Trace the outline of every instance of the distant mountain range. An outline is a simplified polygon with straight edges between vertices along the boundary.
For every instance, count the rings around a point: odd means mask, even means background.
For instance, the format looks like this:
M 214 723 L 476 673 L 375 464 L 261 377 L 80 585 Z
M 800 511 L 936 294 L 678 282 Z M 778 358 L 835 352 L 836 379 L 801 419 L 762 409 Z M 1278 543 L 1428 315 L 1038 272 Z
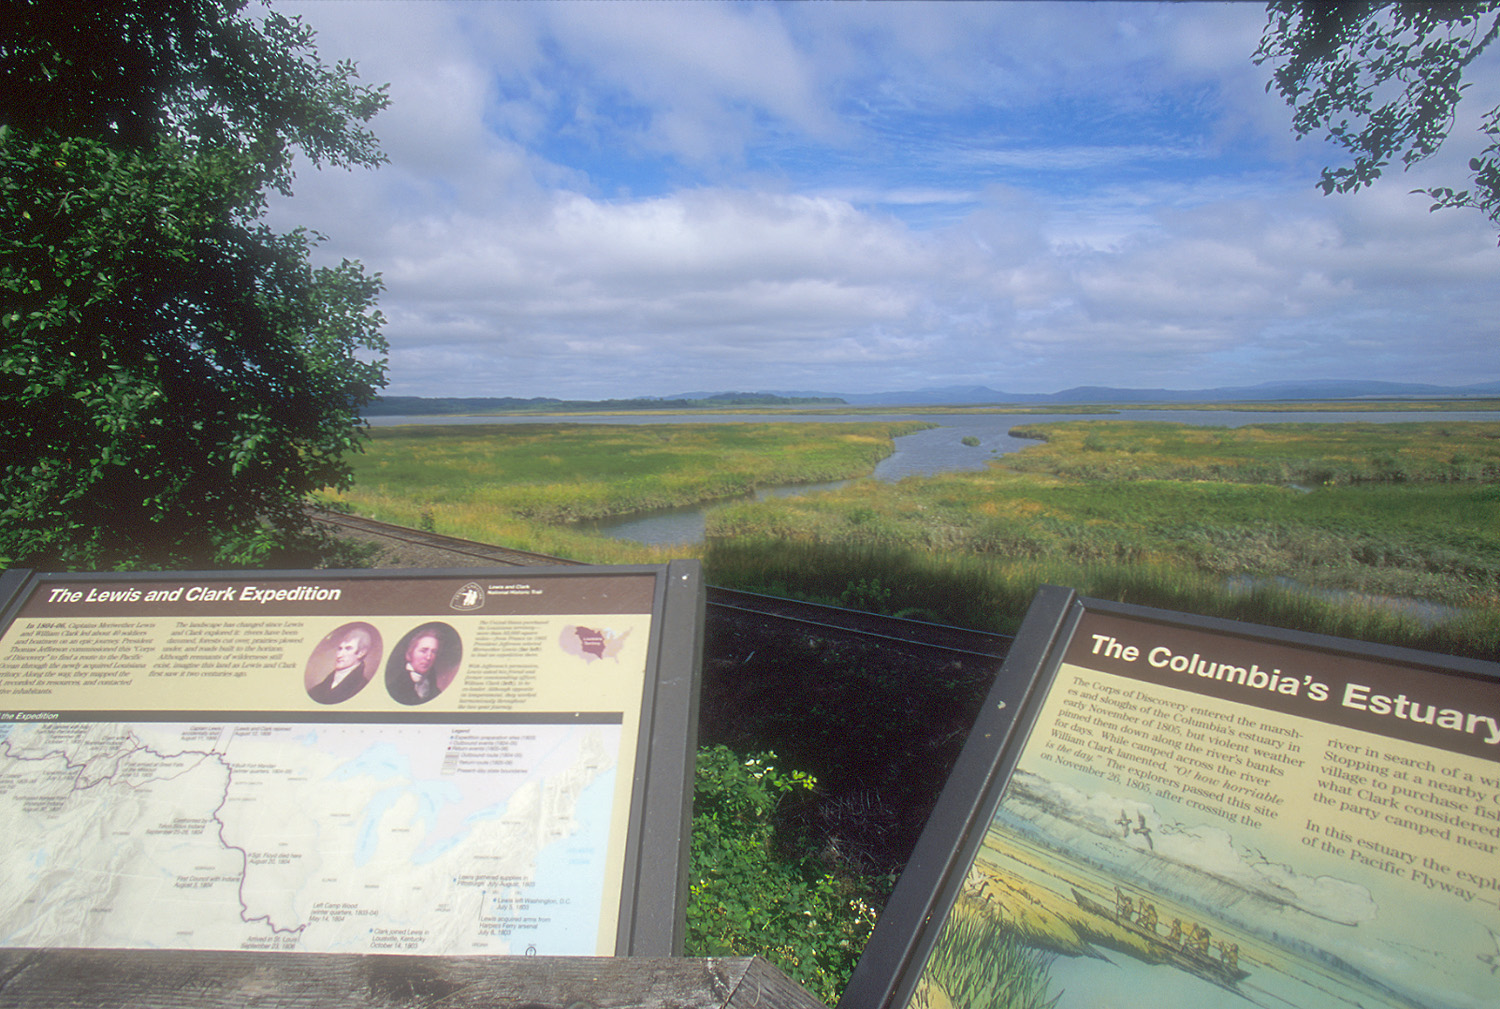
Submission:
M 1008 393 L 983 386 L 955 386 L 905 391 L 861 394 L 817 392 L 767 391 L 768 396 L 819 399 L 837 398 L 850 405 L 877 406 L 1041 404 L 1190 403 L 1435 398 L 1481 398 L 1500 397 L 1500 381 L 1458 387 L 1413 383 L 1349 380 L 1302 380 L 1194 390 L 1135 389 L 1095 386 L 1080 386 L 1049 394 Z M 715 394 L 692 393 L 670 399 L 705 399 Z
M 377 396 L 364 411 L 367 416 L 401 416 L 510 413 L 523 412 L 601 412 L 658 411 L 663 409 L 716 410 L 735 407 L 782 406 L 839 406 L 848 404 L 836 397 L 801 397 L 762 393 L 718 393 L 692 397 L 615 399 L 594 401 L 566 400 L 552 398 L 478 397 L 451 397 Z
M 1048 394 L 1009 393 L 982 386 L 960 386 L 865 394 L 795 391 L 725 392 L 692 392 L 672 396 L 588 401 L 545 398 L 377 396 L 365 411 L 368 416 L 395 415 L 490 414 L 514 412 L 697 410 L 765 406 L 777 407 L 1023 405 L 1140 404 L 1500 398 L 1500 381 L 1457 387 L 1412 383 L 1347 380 L 1307 380 L 1194 390 L 1141 389 L 1083 386 Z

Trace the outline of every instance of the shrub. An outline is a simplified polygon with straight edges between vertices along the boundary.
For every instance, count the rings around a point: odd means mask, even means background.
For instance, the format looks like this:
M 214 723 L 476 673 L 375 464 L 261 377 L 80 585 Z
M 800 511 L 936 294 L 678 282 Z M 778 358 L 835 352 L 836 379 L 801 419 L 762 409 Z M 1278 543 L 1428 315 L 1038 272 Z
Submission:
M 886 613 L 890 604 L 891 590 L 883 585 L 878 577 L 869 579 L 862 578 L 849 583 L 839 597 L 839 605 L 853 609 L 877 613 Z
M 690 956 L 762 955 L 827 1003 L 837 1001 L 873 929 L 877 912 L 870 900 L 879 901 L 877 882 L 837 877 L 818 859 L 816 850 L 802 837 L 789 837 L 777 828 L 779 809 L 810 797 L 817 783 L 806 773 L 778 769 L 774 752 L 742 758 L 723 745 L 699 750 L 695 783 L 689 902 L 687 912 L 687 951 Z

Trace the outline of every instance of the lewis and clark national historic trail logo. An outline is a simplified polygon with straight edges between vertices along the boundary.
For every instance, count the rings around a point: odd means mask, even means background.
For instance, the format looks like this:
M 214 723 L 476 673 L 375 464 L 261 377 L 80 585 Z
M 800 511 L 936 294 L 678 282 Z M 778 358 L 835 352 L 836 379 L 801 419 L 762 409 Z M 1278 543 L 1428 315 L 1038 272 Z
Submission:
M 471 581 L 462 586 L 455 592 L 450 601 L 450 608 L 459 611 L 472 611 L 482 609 L 485 603 L 486 595 L 485 591 L 479 583 Z

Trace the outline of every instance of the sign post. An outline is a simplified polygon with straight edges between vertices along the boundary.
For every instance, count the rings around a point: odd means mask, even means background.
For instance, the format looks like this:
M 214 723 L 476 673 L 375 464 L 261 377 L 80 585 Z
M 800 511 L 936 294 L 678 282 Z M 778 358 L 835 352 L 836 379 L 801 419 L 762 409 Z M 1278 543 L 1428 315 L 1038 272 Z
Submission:
M 78 947 L 358 954 L 680 956 L 704 601 L 699 564 L 686 561 L 651 567 L 115 574 L 3 574 L 0 633 L 0 816 L 8 835 L 0 861 L 0 946 Z
M 1500 665 L 1074 597 L 1069 590 L 1047 587 L 1039 593 L 939 805 L 840 1003 L 841 1009 L 1009 1004 L 1079 1007 L 1130 1002 L 1171 1009 L 1235 1003 L 1329 1009 L 1354 1005 L 1462 1009 L 1494 1004 L 1500 981 Z

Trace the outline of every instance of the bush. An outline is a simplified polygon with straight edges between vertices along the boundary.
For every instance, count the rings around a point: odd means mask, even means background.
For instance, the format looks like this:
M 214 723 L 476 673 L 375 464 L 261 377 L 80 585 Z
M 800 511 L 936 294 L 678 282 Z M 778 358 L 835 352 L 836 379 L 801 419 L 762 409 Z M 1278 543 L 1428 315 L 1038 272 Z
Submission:
M 743 758 L 721 745 L 699 749 L 695 784 L 686 950 L 690 956 L 761 955 L 830 1005 L 838 999 L 875 925 L 877 882 L 837 877 L 818 859 L 817 851 L 803 837 L 789 837 L 777 828 L 778 811 L 810 798 L 817 784 L 810 775 L 778 769 L 774 752 Z
M 865 579 L 861 578 L 848 584 L 839 597 L 839 605 L 847 608 L 876 613 L 887 613 L 892 591 L 882 585 L 879 578 Z

